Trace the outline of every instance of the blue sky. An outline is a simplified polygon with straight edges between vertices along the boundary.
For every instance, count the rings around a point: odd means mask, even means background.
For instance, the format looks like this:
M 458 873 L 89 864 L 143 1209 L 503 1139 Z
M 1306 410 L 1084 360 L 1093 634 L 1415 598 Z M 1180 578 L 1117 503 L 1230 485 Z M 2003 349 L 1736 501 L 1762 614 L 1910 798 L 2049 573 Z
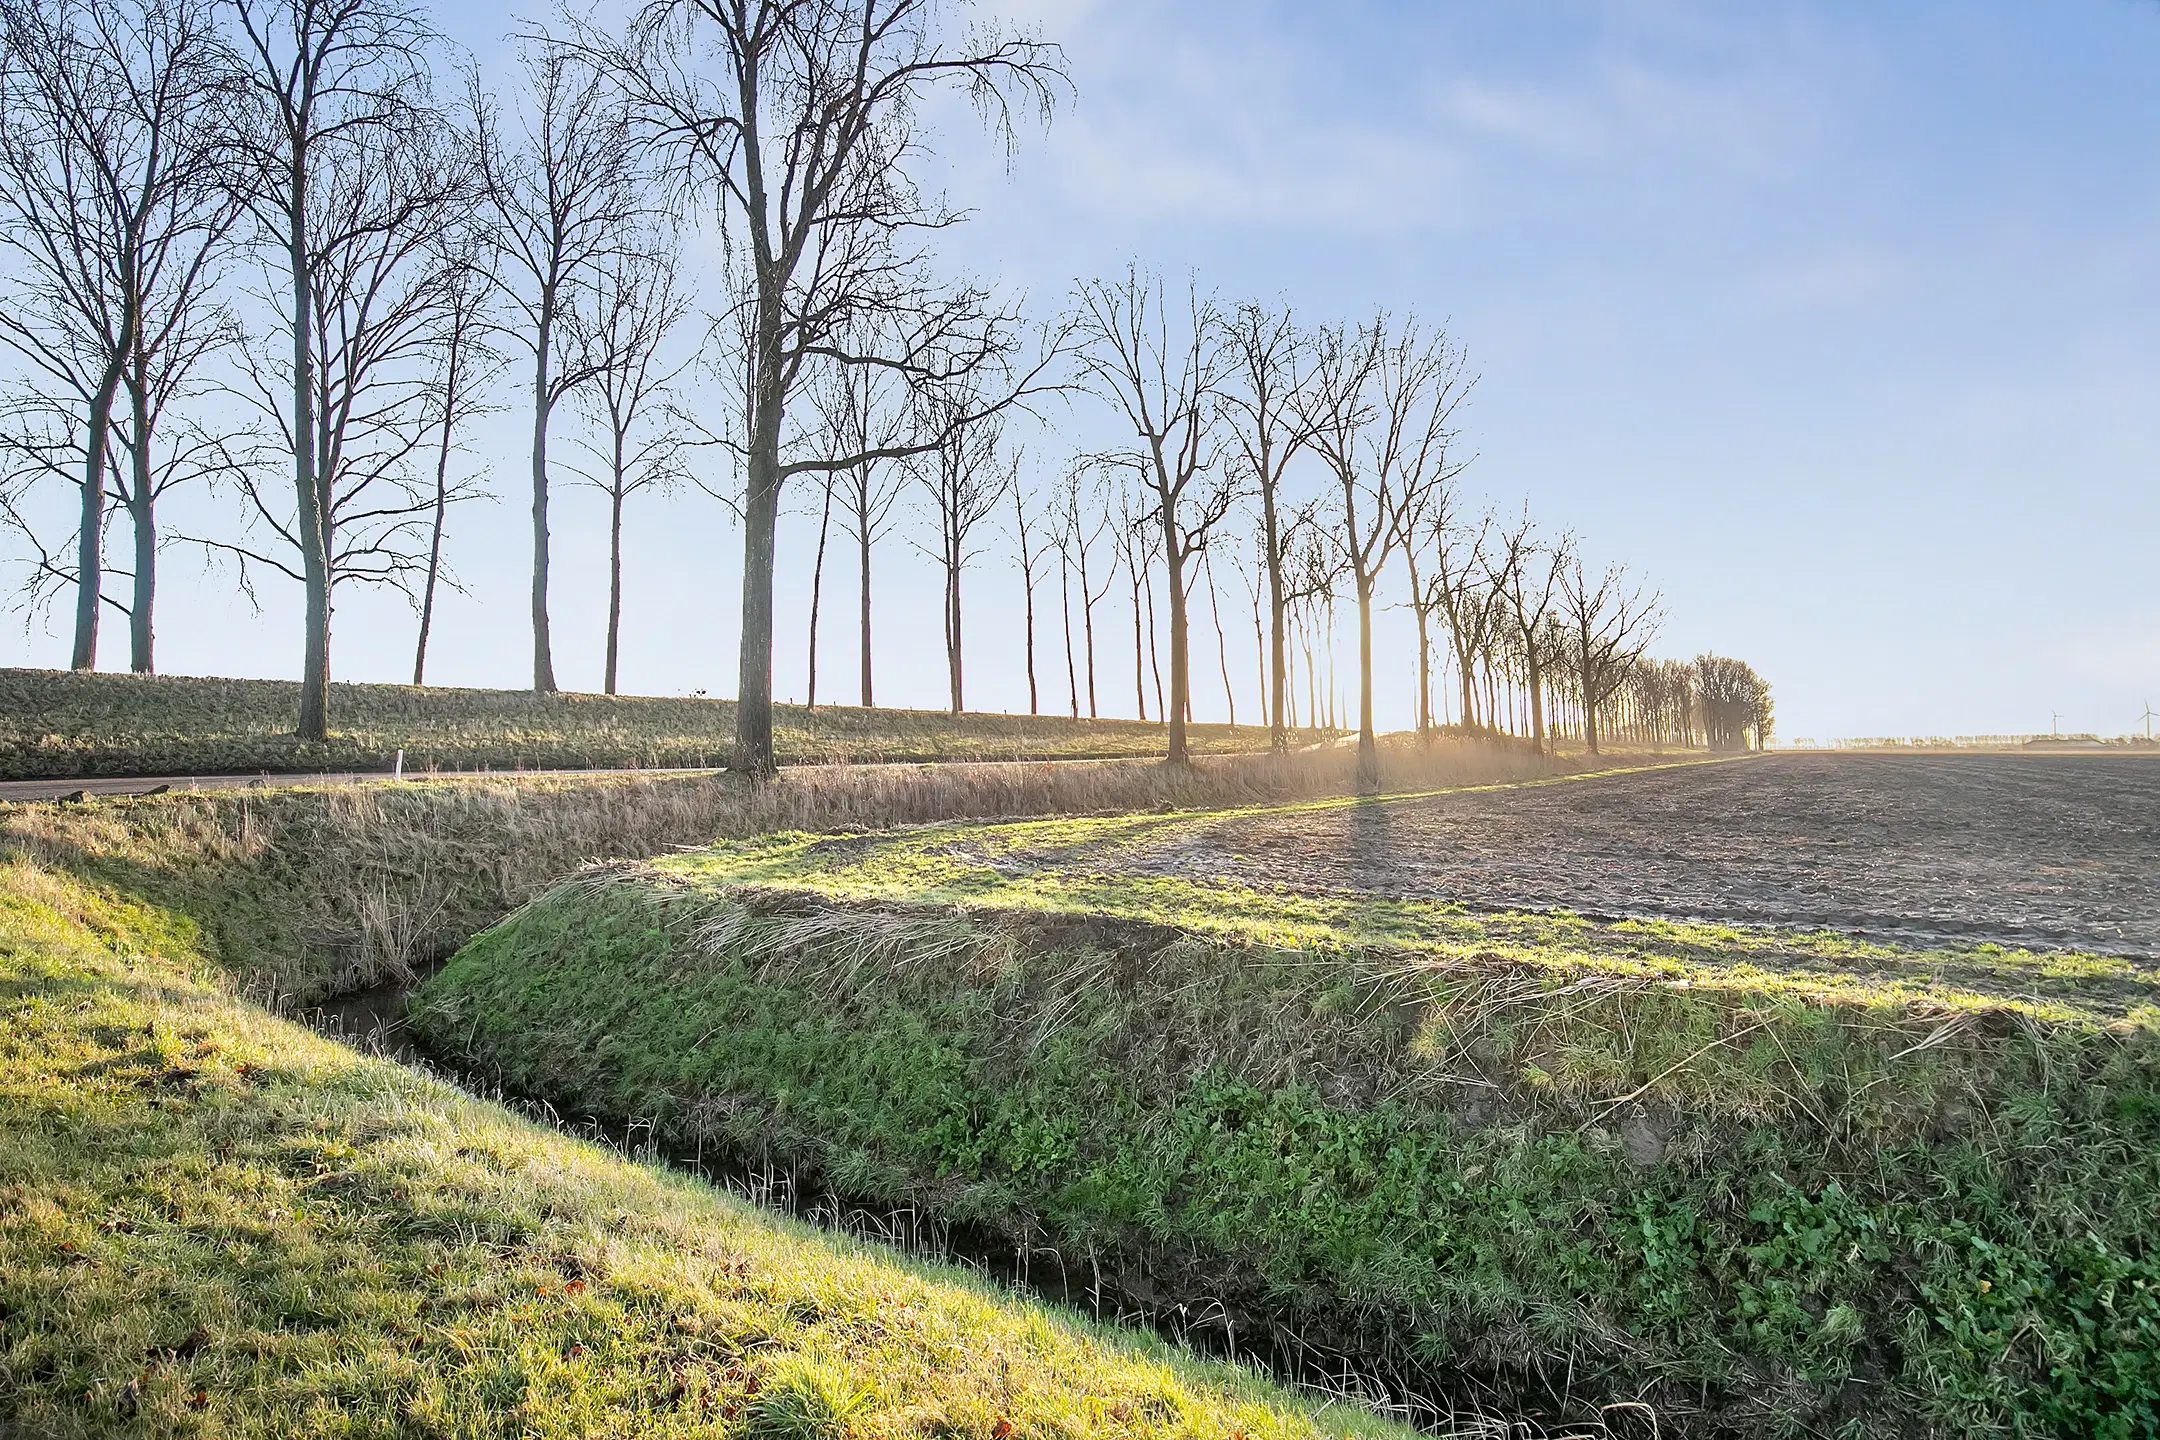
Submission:
M 1661 587 L 1668 609 L 1661 652 L 1741 654 L 1773 681 L 1786 737 L 2048 730 L 2126 731 L 2160 687 L 2160 5 L 2104 0 L 1851 3 L 1535 0 L 1346 5 L 1040 0 L 1011 8 L 1066 46 L 1077 93 L 1045 133 L 1026 134 L 1009 167 L 958 108 L 935 113 L 951 196 L 977 212 L 945 258 L 1053 308 L 1074 279 L 1139 260 L 1232 297 L 1280 297 L 1314 320 L 1388 309 L 1446 322 L 1482 377 L 1465 422 L 1471 495 L 1576 530 L 1594 557 L 1623 561 Z M 633 516 L 625 688 L 660 693 L 732 689 L 738 539 L 714 501 L 693 491 Z M 476 442 L 506 499 L 466 512 L 452 541 L 471 594 L 448 607 L 430 673 L 443 683 L 518 684 L 526 673 L 518 425 L 510 414 Z M 177 556 L 160 640 L 167 669 L 285 675 L 297 668 L 296 604 L 272 590 L 259 617 Z M 881 700 L 935 705 L 943 693 L 935 576 L 899 536 L 881 559 Z M 602 542 L 599 506 L 573 493 L 561 504 L 558 666 L 565 685 L 598 688 Z M 1022 706 L 1015 577 L 995 555 L 971 579 L 971 703 Z M 396 679 L 409 669 L 410 614 L 393 601 L 341 605 L 334 662 L 339 679 Z M 785 538 L 780 693 L 799 696 L 809 537 L 799 516 Z M 1102 414 L 1080 403 L 1028 442 L 1043 463 L 1106 438 Z M 444 23 L 486 59 L 513 13 L 467 6 Z M 60 637 L 0 633 L 0 662 L 64 664 Z M 847 695 L 852 646 L 843 622 L 826 636 L 825 693 Z M 1406 665 L 1383 662 L 1382 725 L 1408 723 Z M 1401 657 L 1408 624 L 1392 613 L 1381 628 L 1384 654 Z M 1200 684 L 1201 713 L 1222 714 L 1220 684 Z

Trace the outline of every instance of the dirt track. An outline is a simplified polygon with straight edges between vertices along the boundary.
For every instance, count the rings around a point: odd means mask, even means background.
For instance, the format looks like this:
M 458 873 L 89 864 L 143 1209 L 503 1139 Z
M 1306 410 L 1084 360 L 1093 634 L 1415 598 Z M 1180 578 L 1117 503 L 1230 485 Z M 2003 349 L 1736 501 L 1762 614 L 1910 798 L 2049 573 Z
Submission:
M 1984 941 L 2160 960 L 2160 758 L 2133 756 L 1882 756 L 1794 754 L 1557 784 L 1217 821 L 1177 828 L 1105 863 L 1106 868 L 1317 891 L 1461 900 L 1484 906 L 1562 907 L 1604 916 L 1636 915 L 1831 928 L 1911 943 Z

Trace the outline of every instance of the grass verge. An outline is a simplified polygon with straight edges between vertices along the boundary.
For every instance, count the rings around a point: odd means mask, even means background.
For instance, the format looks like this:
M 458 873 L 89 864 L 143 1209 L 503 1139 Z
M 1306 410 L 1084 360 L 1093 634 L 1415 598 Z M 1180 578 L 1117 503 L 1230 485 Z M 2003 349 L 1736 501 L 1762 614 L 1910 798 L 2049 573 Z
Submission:
M 174 911 L 133 902 L 17 857 L 0 865 L 0 1422 L 36 1436 L 857 1436 L 1303 1436 L 1394 1433 L 1365 1413 L 1306 1404 L 1242 1375 L 994 1293 L 957 1272 L 914 1264 L 775 1221 L 700 1186 L 538 1127 L 383 1061 L 365 1058 L 232 998 L 215 984 L 195 923 Z
M 208 949 L 258 998 L 296 1004 L 412 974 L 586 861 L 650 856 L 728 836 L 977 817 L 1215 804 L 1347 789 L 1353 756 L 1327 748 L 1296 754 L 1209 757 L 1182 769 L 1144 761 L 803 767 L 760 787 L 724 775 L 511 777 L 209 792 L 0 806 L 0 847 L 198 917 Z M 1513 747 L 1459 741 L 1391 749 L 1387 766 L 1398 784 L 1462 783 L 1549 773 L 1558 764 Z
M 1299 1327 L 1437 1374 L 1472 1373 L 1531 1404 L 1652 1403 L 1667 1434 L 2148 1436 L 2160 1429 L 2160 1031 L 2153 976 L 2101 956 L 1902 950 L 1839 937 L 1328 899 L 1060 868 L 1054 860 L 1178 818 L 1122 817 L 742 842 L 568 883 L 477 939 L 420 993 L 416 1022 L 434 1045 L 568 1109 L 653 1122 L 664 1135 L 812 1168 L 845 1191 L 983 1225 L 1098 1267 L 1132 1291 L 1219 1297 L 1230 1325 Z
M 331 687 L 332 740 L 305 746 L 292 737 L 299 691 L 294 682 L 0 669 L 0 779 L 118 775 L 182 775 L 389 769 L 400 748 L 410 771 L 710 767 L 723 763 L 734 742 L 733 701 L 338 683 Z M 775 746 L 783 763 L 1149 757 L 1161 754 L 1165 733 L 1161 724 L 1062 717 L 780 705 L 775 710 Z M 1191 731 L 1197 753 L 1231 753 L 1266 748 L 1266 730 L 1202 724 Z

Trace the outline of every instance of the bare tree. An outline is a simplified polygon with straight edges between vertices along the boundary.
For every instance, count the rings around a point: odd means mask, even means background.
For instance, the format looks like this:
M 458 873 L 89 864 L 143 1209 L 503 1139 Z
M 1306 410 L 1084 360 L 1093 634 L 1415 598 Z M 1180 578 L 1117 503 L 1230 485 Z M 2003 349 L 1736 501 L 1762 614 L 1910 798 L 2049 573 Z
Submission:
M 815 378 L 811 394 L 822 421 L 820 437 L 827 454 L 846 463 L 824 472 L 840 502 L 842 528 L 855 544 L 858 576 L 858 611 L 859 703 L 866 708 L 874 706 L 873 593 L 873 559 L 876 543 L 888 533 L 907 480 L 906 472 L 886 458 L 886 453 L 901 448 L 906 435 L 906 415 L 891 392 L 900 388 L 874 367 L 830 367 Z
M 1475 683 L 1479 661 L 1488 654 L 1502 620 L 1487 580 L 1486 554 L 1491 526 L 1489 517 L 1474 531 L 1456 521 L 1446 510 L 1436 510 L 1425 528 L 1431 542 L 1433 572 L 1424 584 L 1428 603 L 1445 616 L 1458 673 L 1463 727 L 1475 730 L 1480 724 Z
M 1119 412 L 1134 434 L 1136 445 L 1119 458 L 1138 474 L 1149 499 L 1149 519 L 1157 531 L 1168 584 L 1170 684 L 1165 713 L 1168 723 L 1168 759 L 1174 764 L 1188 761 L 1187 716 L 1190 708 L 1189 601 L 1194 560 L 1232 508 L 1237 492 L 1234 482 L 1215 462 L 1213 444 L 1218 398 L 1228 362 L 1216 307 L 1192 289 L 1173 321 L 1160 279 L 1130 267 L 1122 280 L 1086 282 L 1079 286 L 1074 323 L 1082 371 L 1090 387 Z
M 427 571 L 423 548 L 434 498 L 417 474 L 416 460 L 439 429 L 441 350 L 459 257 L 441 238 L 467 220 L 476 197 L 471 141 L 427 101 L 423 50 L 432 37 L 411 13 L 357 0 L 336 7 L 314 0 L 236 0 L 250 49 L 249 80 L 263 108 L 252 205 L 293 294 L 292 364 L 252 354 L 249 394 L 294 462 L 295 504 L 281 503 L 267 474 L 252 467 L 241 476 L 253 530 L 278 543 L 271 548 L 214 537 L 195 537 L 207 550 L 237 558 L 249 593 L 257 565 L 301 582 L 305 596 L 306 642 L 298 733 L 307 741 L 327 738 L 330 624 L 334 594 L 346 584 L 410 589 Z
M 138 673 L 152 670 L 158 496 L 200 470 L 205 447 L 191 441 L 160 459 L 160 428 L 169 402 L 186 392 L 201 360 L 230 342 L 234 332 L 215 296 L 221 254 L 240 208 L 222 178 L 233 162 L 234 95 L 227 52 L 210 0 L 0 0 L 0 248 L 18 259 L 20 291 L 0 312 L 0 338 L 40 376 L 31 413 L 59 404 L 80 412 L 81 428 L 35 423 L 8 448 L 19 458 L 35 457 L 34 473 L 51 474 L 58 455 L 73 451 L 78 520 L 71 568 L 48 551 L 34 581 L 72 582 L 76 595 L 72 666 L 94 668 L 102 592 L 104 505 L 114 491 L 134 521 L 130 664 Z M 116 444 L 131 457 L 126 470 L 108 473 Z
M 1268 594 L 1268 629 L 1264 703 L 1268 717 L 1271 748 L 1279 753 L 1286 749 L 1287 617 L 1286 573 L 1289 537 L 1284 520 L 1286 471 L 1307 440 L 1299 412 L 1301 341 L 1289 313 L 1249 303 L 1238 306 L 1227 323 L 1227 344 L 1232 356 L 1224 397 L 1234 419 L 1230 427 L 1260 506 L 1260 548 Z
M 1024 486 L 1016 481 L 1008 490 L 1013 508 L 1013 536 L 1023 585 L 1025 641 L 1024 653 L 1030 715 L 1040 714 L 1036 645 L 1036 604 L 1037 570 L 1043 559 L 1042 542 L 1039 537 L 1046 520 L 1030 510 L 1031 497 Z
M 1448 483 L 1464 463 L 1451 455 L 1454 417 L 1471 384 L 1462 356 L 1443 331 L 1425 336 L 1413 319 L 1390 334 L 1384 316 L 1353 332 L 1347 327 L 1326 327 L 1315 337 L 1312 379 L 1301 398 L 1313 449 L 1324 459 L 1340 490 L 1336 531 L 1357 602 L 1359 638 L 1359 712 L 1358 783 L 1362 792 L 1378 789 L 1379 775 L 1373 708 L 1372 608 L 1380 576 L 1406 533 L 1406 517 L 1416 511 L 1432 488 Z
M 1537 540 L 1527 506 L 1514 526 L 1497 530 L 1495 546 L 1481 557 L 1490 586 L 1513 630 L 1512 641 L 1522 663 L 1530 710 L 1533 743 L 1542 754 L 1546 750 L 1545 679 L 1551 621 L 1561 600 L 1561 579 L 1574 553 L 1574 538 L 1564 532 L 1547 543 Z
M 593 378 L 596 364 L 586 338 L 594 318 L 596 276 L 635 227 L 643 203 L 634 181 L 629 116 L 607 76 L 574 49 L 528 40 L 518 62 L 524 90 L 513 101 L 521 135 L 507 141 L 475 75 L 469 82 L 480 166 L 503 266 L 497 273 L 520 322 L 511 330 L 533 360 L 531 464 L 533 690 L 546 693 L 556 688 L 549 617 L 548 439 L 551 416 L 563 399 Z
M 1661 615 L 1657 596 L 1631 580 L 1622 566 L 1610 565 L 1592 580 L 1579 554 L 1572 554 L 1560 575 L 1561 619 L 1566 632 L 1581 705 L 1586 749 L 1592 754 L 1599 753 L 1599 710 L 1624 684 L 1631 669 L 1654 637 Z
M 1017 454 L 999 455 L 1002 427 L 994 420 L 958 425 L 956 417 L 980 410 L 980 397 L 963 394 L 930 396 L 926 403 L 946 413 L 931 416 L 931 427 L 944 438 L 937 448 L 912 460 L 909 466 L 928 499 L 937 531 L 936 549 L 927 552 L 939 563 L 943 581 L 943 635 L 947 660 L 949 712 L 957 717 L 964 705 L 964 661 L 962 583 L 966 566 L 980 554 L 976 531 L 994 512 L 1017 480 Z
M 1097 497 L 1083 493 L 1083 483 L 1089 468 L 1083 464 L 1068 471 L 1059 485 L 1055 507 L 1056 539 L 1062 565 L 1070 570 L 1080 586 L 1088 716 L 1092 719 L 1099 715 L 1098 703 L 1094 609 L 1107 595 L 1116 575 L 1116 564 L 1102 564 L 1096 550 L 1111 524 L 1108 507 Z M 1070 621 L 1067 617 L 1068 664 L 1070 669 Z M 1101 575 L 1101 586 L 1094 585 L 1093 576 Z M 1074 710 L 1077 719 L 1078 707 L 1076 686 Z
M 1749 665 L 1736 659 L 1707 653 L 1694 660 L 1692 668 L 1695 686 L 1700 699 L 1706 742 L 1713 749 L 1728 750 L 1765 747 L 1773 726 L 1770 687 Z
M 424 166 L 399 153 L 407 143 L 441 138 L 441 118 L 429 114 L 424 55 L 436 38 L 418 11 L 401 0 L 228 0 L 242 32 L 245 82 L 259 108 L 247 194 L 268 245 L 279 254 L 288 285 L 292 362 L 283 379 L 291 409 L 280 421 L 294 460 L 295 514 L 287 526 L 251 491 L 257 507 L 296 548 L 304 593 L 305 648 L 297 732 L 302 740 L 327 739 L 331 598 L 341 507 L 348 527 L 384 520 L 393 531 L 402 517 L 361 497 L 392 458 L 371 446 L 367 461 L 348 461 L 343 441 L 355 418 L 372 430 L 380 412 L 362 375 L 318 375 L 317 342 L 327 320 L 344 316 L 347 302 L 364 302 L 364 314 L 379 318 L 385 306 L 409 314 L 415 304 L 377 303 L 362 286 L 342 285 L 335 299 L 316 293 L 332 267 L 354 282 L 372 273 L 387 281 L 407 257 L 406 238 L 446 220 L 433 155 Z M 358 335 L 338 324 L 346 355 L 373 372 L 380 357 L 369 332 L 405 330 L 370 320 Z M 354 574 L 385 576 L 373 544 L 360 543 L 344 557 Z M 340 416 L 319 413 L 324 394 L 335 391 Z
M 590 481 L 609 497 L 609 592 L 603 686 L 607 695 L 618 690 L 622 595 L 623 517 L 626 503 L 638 493 L 671 485 L 678 476 L 681 443 L 672 426 L 653 423 L 663 414 L 667 390 L 684 365 L 667 365 L 663 352 L 669 338 L 689 312 L 690 302 L 679 290 L 672 238 L 649 228 L 630 243 L 617 243 L 600 257 L 589 277 L 592 307 L 581 345 L 589 380 L 575 393 L 601 432 L 601 443 L 581 442 L 599 471 Z
M 487 408 L 481 397 L 489 380 L 499 371 L 503 358 L 488 343 L 487 303 L 494 285 L 486 270 L 486 248 L 468 228 L 451 236 L 441 269 L 441 301 L 435 350 L 440 368 L 433 390 L 437 439 L 425 569 L 420 589 L 412 684 L 425 685 L 425 667 L 439 587 L 446 582 L 456 589 L 443 555 L 448 509 L 455 501 L 479 494 L 476 485 L 451 479 L 451 463 L 458 447 L 457 430 Z
M 1007 137 L 1016 101 L 1046 110 L 1063 78 L 1057 51 L 1027 36 L 980 27 L 939 31 L 931 0 L 651 0 L 626 46 L 586 37 L 622 77 L 641 115 L 730 239 L 748 344 L 746 402 L 735 442 L 744 463 L 744 557 L 735 768 L 758 777 L 773 773 L 772 710 L 773 584 L 778 511 L 784 482 L 794 474 L 848 470 L 859 457 L 809 453 L 788 459 L 792 402 L 809 366 L 882 367 L 912 386 L 941 384 L 1003 367 L 1016 354 L 1017 326 L 976 288 L 940 286 L 930 276 L 924 238 L 962 218 L 923 194 L 910 175 L 919 154 L 918 110 L 926 97 L 945 84 L 963 89 Z M 996 391 L 985 410 L 1014 403 L 1041 372 L 1033 366 Z M 894 459 L 932 451 L 943 437 L 925 435 L 880 453 Z M 883 341 L 873 352 L 851 348 L 851 333 Z

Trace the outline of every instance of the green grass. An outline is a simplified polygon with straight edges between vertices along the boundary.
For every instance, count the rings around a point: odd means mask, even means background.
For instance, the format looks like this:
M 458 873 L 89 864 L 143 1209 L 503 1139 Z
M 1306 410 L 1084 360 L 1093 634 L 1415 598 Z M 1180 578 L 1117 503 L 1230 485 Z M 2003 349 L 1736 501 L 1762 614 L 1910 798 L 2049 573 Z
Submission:
M 1365 1412 L 1305 1403 L 1243 1375 L 997 1292 L 968 1277 L 782 1223 L 695 1183 L 546 1129 L 237 1002 L 218 985 L 195 921 L 16 858 L 0 864 L 0 1431 L 41 1436 L 726 1436 L 730 1437 L 973 1436 L 1296 1437 L 1395 1433 Z
M 421 993 L 417 1023 L 434 1044 L 570 1111 L 654 1122 L 662 1134 L 810 1168 L 843 1190 L 993 1227 L 1180 1293 L 1220 1296 L 1253 1314 L 1483 1380 L 1528 1403 L 1565 1381 L 1580 1400 L 1652 1399 L 1668 1434 L 2151 1435 L 2160 1423 L 2160 1023 L 2151 975 L 2109 958 L 1999 950 L 1909 951 L 1833 935 L 1344 900 L 1120 876 L 1116 846 L 1193 817 L 1141 816 L 941 827 L 858 837 L 775 836 L 584 877 L 476 939 Z
M 332 685 L 332 739 L 326 745 L 302 745 L 292 737 L 298 691 L 292 682 L 0 669 L 0 779 L 110 775 L 229 774 L 388 769 L 402 747 L 409 771 L 658 767 L 708 768 L 724 763 L 734 738 L 733 701 L 356 684 Z M 826 706 L 813 711 L 784 704 L 775 708 L 775 745 L 783 763 L 1147 757 L 1163 749 L 1163 726 L 1142 722 Z M 1215 754 L 1266 748 L 1265 730 L 1201 724 L 1192 729 L 1195 751 Z

